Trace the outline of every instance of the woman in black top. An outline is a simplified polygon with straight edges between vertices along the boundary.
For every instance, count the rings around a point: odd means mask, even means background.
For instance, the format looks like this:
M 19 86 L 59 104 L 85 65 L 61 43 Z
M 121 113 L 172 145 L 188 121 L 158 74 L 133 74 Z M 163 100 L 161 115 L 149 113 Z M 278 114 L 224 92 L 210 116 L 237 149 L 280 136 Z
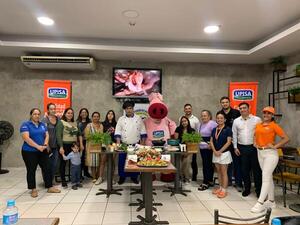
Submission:
M 110 133 L 110 134 L 112 138 L 113 143 L 114 141 L 114 136 L 115 128 L 117 123 L 116 121 L 115 112 L 113 110 L 109 110 L 106 115 L 105 119 L 102 123 L 103 127 L 103 132 L 107 132 Z
M 185 133 L 192 133 L 196 131 L 191 127 L 189 120 L 186 116 L 182 116 L 180 120 L 180 125 L 176 128 L 174 136 L 175 138 L 180 140 L 180 143 L 182 143 L 182 135 Z M 190 154 L 186 154 L 182 156 L 182 158 L 181 177 L 183 178 L 183 182 L 190 182 L 190 174 L 189 170 L 190 170 L 191 159 L 192 155 Z
M 113 142 L 115 142 L 114 135 L 115 130 L 117 122 L 116 119 L 115 112 L 113 110 L 109 110 L 106 115 L 105 118 L 106 119 L 102 122 L 103 128 L 103 132 L 107 132 L 110 133 L 112 141 Z M 115 167 L 115 163 L 114 163 L 116 159 L 116 154 L 114 154 L 113 167 L 113 173 L 112 173 L 114 176 Z M 116 182 L 113 178 L 113 183 L 115 184 Z
M 92 178 L 88 171 L 88 167 L 85 165 L 86 151 L 86 138 L 84 135 L 84 131 L 86 127 L 91 121 L 89 117 L 89 112 L 87 108 L 81 108 L 80 110 L 76 121 L 79 129 L 80 129 L 81 133 L 83 136 L 83 142 L 84 150 L 82 151 L 81 162 L 82 171 L 84 172 L 84 176 L 89 177 L 87 178 Z

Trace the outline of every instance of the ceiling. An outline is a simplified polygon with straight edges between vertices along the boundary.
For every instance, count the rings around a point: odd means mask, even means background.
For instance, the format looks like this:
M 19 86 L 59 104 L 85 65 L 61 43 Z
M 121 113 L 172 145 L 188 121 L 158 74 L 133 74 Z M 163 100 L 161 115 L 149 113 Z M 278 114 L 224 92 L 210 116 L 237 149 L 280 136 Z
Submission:
M 101 60 L 120 60 L 194 62 L 247 63 L 266 63 L 272 57 L 280 55 L 290 56 L 300 51 L 300 0 L 183 0 L 150 0 L 87 0 L 0 0 L 0 57 L 18 57 L 22 55 L 89 55 Z M 55 22 L 54 26 L 48 27 L 39 24 L 36 19 L 39 16 L 50 16 Z M 209 35 L 203 32 L 204 26 L 215 24 L 222 26 L 219 33 Z M 133 21 L 129 20 L 121 13 L 126 10 L 136 10 L 140 15 Z M 134 22 L 136 26 L 130 26 L 129 22 Z

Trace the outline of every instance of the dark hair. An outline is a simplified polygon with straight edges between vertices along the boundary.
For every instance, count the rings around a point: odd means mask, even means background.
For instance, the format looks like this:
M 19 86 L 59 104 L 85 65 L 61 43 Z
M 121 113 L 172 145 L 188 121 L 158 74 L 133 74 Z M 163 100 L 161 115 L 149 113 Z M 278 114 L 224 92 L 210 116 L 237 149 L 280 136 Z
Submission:
M 229 97 L 225 96 L 224 96 L 220 98 L 220 102 L 225 99 L 227 99 L 230 103 L 230 101 Z
M 132 101 L 125 101 L 123 104 L 122 108 L 125 110 L 126 108 L 131 107 L 133 108 L 135 105 L 136 104 Z
M 100 118 L 100 113 L 96 111 L 97 112 L 93 112 L 92 114 L 92 118 L 95 114 L 98 114 Z
M 242 102 L 237 106 L 239 107 L 243 105 L 244 105 L 248 106 L 246 107 L 249 108 L 249 104 L 246 102 Z
M 189 103 L 188 103 L 184 105 L 184 108 L 188 106 L 190 106 L 192 109 L 192 105 Z
M 87 113 L 86 123 L 87 121 L 87 123 L 91 122 L 90 118 L 89 117 L 89 112 L 87 108 L 81 108 L 80 110 L 76 121 L 78 122 L 82 122 L 82 119 L 80 115 L 84 109 Z
M 30 116 L 32 116 L 32 115 L 35 110 L 38 110 L 40 113 L 41 115 L 41 110 L 38 108 L 32 108 L 30 111 Z
M 55 104 L 51 102 L 52 103 L 48 103 L 47 106 L 47 110 L 49 110 L 50 106 L 53 105 L 56 107 L 56 105 Z
M 72 117 L 71 122 L 74 122 L 74 112 L 73 108 L 70 107 L 65 109 L 61 118 L 61 120 L 67 121 L 66 117 L 66 113 L 70 110 L 72 110 L 73 114 L 73 119 Z
M 31 117 L 34 111 L 37 110 L 40 112 L 41 115 L 41 110 L 38 108 L 32 108 L 30 111 L 30 119 L 31 121 Z
M 202 115 L 203 112 L 207 112 L 210 118 L 211 119 L 212 119 L 212 115 L 211 111 L 204 109 L 206 110 L 202 110 L 201 113 Z
M 223 116 L 226 120 L 226 116 L 224 112 L 220 111 L 216 113 L 216 117 L 219 115 L 223 115 Z
M 190 133 L 194 130 L 193 129 L 190 124 L 190 122 L 188 118 L 189 117 L 183 116 L 180 118 L 180 122 L 179 127 L 182 132 L 183 132 L 182 119 L 186 119 L 188 121 L 187 132 Z
M 115 127 L 117 123 L 116 120 L 115 112 L 113 110 L 109 110 L 106 115 L 105 120 L 104 119 L 103 124 L 109 124 L 108 115 L 111 111 L 113 113 L 113 117 L 111 125 L 114 127 Z

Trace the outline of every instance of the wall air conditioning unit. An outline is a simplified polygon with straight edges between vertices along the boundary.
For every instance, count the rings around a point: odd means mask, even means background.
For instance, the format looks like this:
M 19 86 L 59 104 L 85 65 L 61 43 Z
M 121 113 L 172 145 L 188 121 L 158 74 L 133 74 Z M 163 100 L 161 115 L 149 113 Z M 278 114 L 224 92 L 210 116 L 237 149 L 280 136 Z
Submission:
M 54 56 L 21 56 L 21 60 L 23 64 L 27 67 L 31 69 L 44 69 L 65 70 L 88 70 L 90 71 L 95 70 L 96 66 L 96 62 L 94 58 L 88 57 L 76 57 Z

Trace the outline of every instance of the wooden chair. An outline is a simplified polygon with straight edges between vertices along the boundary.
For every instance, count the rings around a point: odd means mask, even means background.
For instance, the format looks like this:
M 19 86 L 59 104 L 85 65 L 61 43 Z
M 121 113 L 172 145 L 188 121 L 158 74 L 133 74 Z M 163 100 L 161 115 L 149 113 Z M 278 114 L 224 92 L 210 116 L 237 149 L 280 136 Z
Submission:
M 264 214 L 255 217 L 249 218 L 239 218 L 231 217 L 219 214 L 219 212 L 216 208 L 214 211 L 214 224 L 221 224 L 219 223 L 228 224 L 248 224 L 249 222 L 257 224 L 262 224 L 269 223 L 271 213 L 272 209 L 270 208 L 268 208 Z M 235 221 L 238 223 L 233 223 L 233 221 Z
M 286 207 L 286 197 L 287 183 L 291 184 L 290 185 L 291 191 L 292 189 L 292 185 L 298 183 L 298 193 L 299 195 L 300 183 L 300 174 L 298 174 L 298 168 L 300 168 L 298 163 L 292 161 L 294 160 L 292 156 L 296 156 L 299 155 L 299 149 L 289 147 L 289 148 L 282 149 L 278 149 L 278 153 L 280 157 L 280 159 L 273 175 L 273 179 L 278 181 L 276 182 L 281 182 L 283 194 L 284 207 Z

